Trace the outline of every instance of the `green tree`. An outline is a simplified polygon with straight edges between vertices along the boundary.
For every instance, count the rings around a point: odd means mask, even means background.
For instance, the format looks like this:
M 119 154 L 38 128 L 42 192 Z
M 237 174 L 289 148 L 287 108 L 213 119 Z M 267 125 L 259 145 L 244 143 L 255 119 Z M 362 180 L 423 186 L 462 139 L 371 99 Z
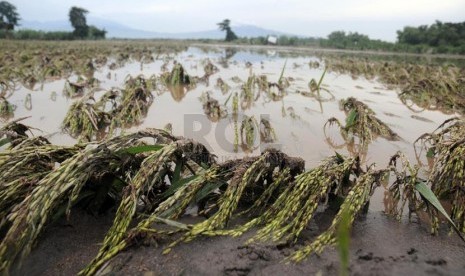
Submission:
M 69 19 L 74 29 L 73 33 L 75 37 L 79 38 L 83 38 L 87 37 L 89 30 L 89 28 L 86 21 L 86 15 L 88 12 L 88 10 L 78 7 L 73 6 L 70 10 L 69 13 Z
M 334 31 L 328 35 L 327 38 L 327 44 L 326 46 L 343 49 L 347 48 L 347 46 L 348 46 L 346 33 L 343 31 Z
M 442 47 L 441 53 L 446 49 L 459 48 L 464 45 L 465 29 L 465 22 L 454 23 L 437 21 L 431 25 L 422 25 L 418 27 L 412 27 L 408 26 L 401 30 L 397 31 L 398 42 L 402 44 L 417 45 L 427 45 L 433 47 Z
M 221 22 L 216 24 L 218 25 L 220 30 L 222 31 L 226 31 L 226 34 L 225 41 L 232 41 L 237 39 L 238 38 L 237 36 L 232 30 L 230 26 L 230 20 L 228 19 L 226 19 Z
M 100 29 L 92 25 L 90 27 L 89 25 L 88 37 L 91 39 L 105 39 L 105 38 L 107 31 L 104 29 Z
M 15 26 L 18 26 L 19 24 L 18 22 L 20 19 L 19 15 L 16 10 L 16 7 L 10 3 L 6 1 L 1 1 L 0 4 L 0 29 L 9 30 L 13 30 Z

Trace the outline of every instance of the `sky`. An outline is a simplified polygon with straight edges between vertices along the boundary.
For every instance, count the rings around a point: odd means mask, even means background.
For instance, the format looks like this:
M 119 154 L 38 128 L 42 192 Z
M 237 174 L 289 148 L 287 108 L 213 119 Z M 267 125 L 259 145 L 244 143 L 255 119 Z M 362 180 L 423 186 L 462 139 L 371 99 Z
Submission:
M 285 1 L 265 0 L 134 0 L 83 0 L 79 1 L 71 0 L 9 0 L 16 7 L 22 19 L 30 21 L 47 21 L 68 19 L 67 15 L 71 6 L 78 6 L 89 10 L 89 16 L 110 20 L 137 29 L 159 32 L 188 32 L 210 30 L 216 28 L 216 23 L 228 17 L 233 24 L 250 24 L 265 28 L 292 34 L 316 37 L 325 37 L 331 32 L 337 30 L 367 34 L 372 38 L 390 41 L 396 41 L 396 31 L 408 25 L 413 26 L 432 24 L 436 20 L 448 22 L 465 22 L 465 0 L 309 0 L 289 0 Z

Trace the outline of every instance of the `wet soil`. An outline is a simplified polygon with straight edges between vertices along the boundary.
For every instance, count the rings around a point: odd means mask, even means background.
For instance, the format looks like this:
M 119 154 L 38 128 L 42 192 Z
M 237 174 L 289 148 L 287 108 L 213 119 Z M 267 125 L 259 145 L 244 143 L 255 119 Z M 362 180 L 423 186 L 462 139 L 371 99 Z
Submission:
M 253 235 L 252 231 L 239 238 L 221 237 L 203 237 L 188 243 L 178 245 L 168 254 L 162 255 L 163 248 L 171 241 L 160 240 L 148 245 L 134 246 L 119 254 L 106 266 L 100 271 L 102 275 L 287 275 L 335 275 L 339 273 L 339 256 L 336 248 L 329 247 L 319 256 L 313 255 L 300 263 L 286 262 L 285 258 L 307 240 L 313 238 L 330 224 L 331 210 L 319 214 L 314 221 L 310 223 L 298 243 L 292 246 L 255 243 L 246 245 L 247 240 Z M 463 275 L 465 271 L 465 246 L 455 234 L 448 236 L 445 228 L 438 236 L 431 236 L 426 225 L 414 221 L 400 223 L 380 212 L 370 212 L 356 221 L 351 235 L 350 268 L 350 275 Z M 20 270 L 15 271 L 14 275 L 72 275 L 77 273 L 95 256 L 106 231 L 111 226 L 112 216 L 95 217 L 75 209 L 70 222 L 62 220 L 49 227 L 35 249 L 26 260 Z M 197 222 L 198 218 L 186 217 L 183 222 Z

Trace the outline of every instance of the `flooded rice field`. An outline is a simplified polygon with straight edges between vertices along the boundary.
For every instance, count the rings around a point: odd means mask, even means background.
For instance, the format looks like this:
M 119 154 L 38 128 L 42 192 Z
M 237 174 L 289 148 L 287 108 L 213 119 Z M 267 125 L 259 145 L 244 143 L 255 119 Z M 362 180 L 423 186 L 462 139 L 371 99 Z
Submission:
M 337 152 L 343 154 L 352 154 L 357 145 L 344 140 L 337 126 L 324 126 L 330 117 L 335 117 L 344 123 L 346 115 L 340 108 L 340 100 L 353 97 L 365 103 L 375 112 L 377 117 L 391 127 L 400 137 L 399 141 L 392 141 L 382 138 L 374 140 L 363 153 L 363 162 L 374 163 L 381 167 L 386 167 L 390 157 L 400 150 L 411 160 L 416 160 L 413 142 L 424 133 L 432 132 L 445 120 L 458 115 L 447 110 L 429 110 L 410 101 L 404 102 L 399 98 L 400 90 L 373 79 L 330 71 L 326 72 L 321 83 L 322 90 L 318 93 L 311 91 L 309 84 L 311 80 L 319 80 L 325 71 L 324 58 L 309 54 L 294 55 L 273 50 L 264 51 L 230 48 L 209 48 L 189 47 L 185 51 L 163 55 L 150 63 L 131 60 L 114 69 L 109 69 L 115 61 L 109 60 L 94 72 L 92 77 L 98 80 L 98 85 L 75 95 L 68 95 L 66 82 L 78 82 L 79 76 L 72 75 L 68 78 L 50 81 L 28 88 L 21 85 L 6 99 L 15 106 L 14 115 L 9 120 L 26 117 L 25 124 L 37 129 L 32 131 L 37 135 L 46 136 L 53 144 L 72 145 L 79 141 L 63 130 L 63 121 L 72 104 L 82 99 L 85 93 L 93 93 L 95 98 L 101 97 L 106 91 L 123 88 L 128 78 L 142 76 L 148 79 L 171 70 L 179 62 L 190 76 L 202 76 L 206 74 L 204 67 L 209 63 L 218 69 L 204 82 L 200 82 L 194 87 L 169 88 L 157 86 L 152 93 L 154 98 L 145 117 L 138 125 L 122 130 L 128 132 L 148 128 L 164 129 L 169 124 L 174 135 L 184 136 L 201 142 L 222 161 L 250 155 L 257 155 L 268 146 L 277 147 L 289 155 L 303 158 L 307 169 L 315 167 L 323 159 Z M 254 118 L 258 124 L 262 117 L 269 121 L 276 137 L 270 144 L 260 137 L 258 128 L 251 148 L 241 141 L 237 151 L 234 149 L 235 123 L 240 125 L 245 116 Z M 281 91 L 276 87 L 270 87 L 271 92 L 261 91 L 258 86 L 254 87 L 253 98 L 249 102 L 241 101 L 237 116 L 233 116 L 233 96 L 241 91 L 250 76 L 264 76 L 269 82 L 278 83 L 281 73 L 288 83 L 287 87 Z M 211 118 L 204 113 L 202 99 L 206 94 L 218 101 L 222 113 L 219 118 Z M 373 208 L 380 210 L 382 200 L 374 200 Z M 217 85 L 219 78 L 229 88 L 223 92 L 221 86 Z
M 377 117 L 390 126 L 402 139 L 398 141 L 388 141 L 384 139 L 377 139 L 370 144 L 365 160 L 385 166 L 389 156 L 401 149 L 411 160 L 415 157 L 412 144 L 422 134 L 433 131 L 445 120 L 458 115 L 447 110 L 429 110 L 410 101 L 404 103 L 399 97 L 400 90 L 381 83 L 376 78 L 367 80 L 364 76 L 355 77 L 330 70 L 323 76 L 321 93 L 311 92 L 309 82 L 313 79 L 318 81 L 326 69 L 322 59 L 311 54 L 294 57 L 289 53 L 280 53 L 275 50 L 257 52 L 245 49 L 225 48 L 206 48 L 190 47 L 185 51 L 174 54 L 166 54 L 149 63 L 129 60 L 116 69 L 108 68 L 114 63 L 110 60 L 95 71 L 92 77 L 98 80 L 98 84 L 77 95 L 69 95 L 66 90 L 66 82 L 77 82 L 79 76 L 73 75 L 67 78 L 37 83 L 31 88 L 20 85 L 6 98 L 15 108 L 11 118 L 2 120 L 2 125 L 17 118 L 29 117 L 23 123 L 38 129 L 34 134 L 47 136 L 53 144 L 72 145 L 79 140 L 62 131 L 63 121 L 71 105 L 82 98 L 83 94 L 92 92 L 96 98 L 113 89 L 121 89 L 128 78 L 142 76 L 148 79 L 171 70 L 176 63 L 181 63 L 189 76 L 205 76 L 204 67 L 209 61 L 219 70 L 209 76 L 208 81 L 200 82 L 193 87 L 183 87 L 179 89 L 169 89 L 157 86 L 152 92 L 154 98 L 145 117 L 137 126 L 123 129 L 127 132 L 148 127 L 163 129 L 167 124 L 171 125 L 173 134 L 195 139 L 202 139 L 218 157 L 227 159 L 260 152 L 267 145 L 261 141 L 254 141 L 253 147 L 234 151 L 233 95 L 239 93 L 250 75 L 263 76 L 270 82 L 278 83 L 282 71 L 288 85 L 282 92 L 276 86 L 269 89 L 278 96 L 271 96 L 255 86 L 251 103 L 241 103 L 237 121 L 239 125 L 245 116 L 252 116 L 259 121 L 261 117 L 268 118 L 276 136 L 274 145 L 292 156 L 299 156 L 305 160 L 308 169 L 318 164 L 321 159 L 333 154 L 335 150 L 341 153 L 349 153 L 350 148 L 336 131 L 330 128 L 325 135 L 324 126 L 329 118 L 335 117 L 344 122 L 345 114 L 340 108 L 340 100 L 353 97 L 365 103 L 375 112 Z M 205 115 L 201 98 L 207 94 L 217 100 L 223 113 L 215 120 Z M 217 85 L 219 78 L 229 89 L 223 92 L 221 87 Z M 219 145 L 221 138 L 226 139 L 228 143 Z M 321 64 L 317 67 L 311 66 L 313 62 Z M 223 129 L 216 131 L 219 124 Z
M 48 152 L 43 171 L 28 168 L 15 178 L 6 172 L 1 187 L 12 187 L 17 179 L 29 184 L 28 188 L 5 189 L 0 198 L 13 206 L 2 206 L 2 220 L 1 271 L 8 271 L 17 257 L 32 249 L 30 244 L 41 234 L 34 229 L 24 230 L 23 250 L 13 246 L 17 232 L 29 219 L 16 210 L 31 210 L 34 201 L 51 214 L 37 214 L 39 230 L 69 200 L 69 206 L 94 206 L 97 199 L 103 202 L 92 212 L 95 216 L 110 213 L 100 220 L 78 211 L 72 221 L 56 220 L 47 229 L 41 242 L 17 273 L 56 274 L 80 272 L 85 275 L 104 272 L 131 273 L 228 275 L 321 273 L 332 274 L 340 269 L 336 250 L 321 250 L 327 245 L 335 245 L 343 210 L 346 205 L 353 225 L 350 272 L 356 274 L 431 273 L 460 275 L 464 270 L 464 247 L 457 235 L 446 236 L 447 224 L 436 209 L 432 210 L 415 180 L 409 187 L 411 179 L 419 179 L 430 185 L 461 232 L 465 230 L 463 210 L 465 196 L 457 195 L 441 198 L 436 191 L 450 191 L 438 184 L 462 177 L 458 186 L 463 184 L 463 156 L 454 165 L 462 175 L 438 173 L 442 158 L 443 146 L 455 143 L 454 150 L 464 142 L 457 138 L 463 130 L 462 114 L 465 109 L 463 61 L 417 57 L 356 55 L 348 53 L 232 47 L 226 46 L 182 45 L 173 50 L 168 45 L 152 49 L 143 43 L 112 46 L 92 45 L 82 50 L 68 49 L 76 64 L 64 57 L 59 61 L 70 65 L 63 66 L 45 53 L 27 52 L 18 58 L 26 64 L 35 58 L 37 68 L 27 67 L 2 74 L 0 138 L 3 154 L 0 164 L 5 171 L 9 158 L 30 146 L 20 146 L 33 137 L 44 136 L 48 142 L 37 146 L 32 152 L 57 146 Z M 152 242 L 161 243 L 161 248 L 135 248 L 117 255 L 108 265 L 107 261 L 120 251 L 144 239 L 152 234 Z M 127 134 L 142 140 L 159 139 L 151 147 L 120 141 Z M 189 265 L 183 262 L 203 249 L 213 262 L 212 268 L 205 259 L 196 256 Z M 248 239 L 276 242 L 279 246 L 243 245 Z M 446 129 L 447 141 L 436 129 L 447 120 L 454 125 Z M 100 197 L 94 185 L 109 182 L 109 188 Z M 147 229 L 155 222 L 178 230 L 170 232 L 160 228 Z M 15 59 L 13 47 L 7 48 L 3 60 Z M 281 263 L 283 258 L 304 261 L 298 265 Z M 49 186 L 54 196 L 40 202 Z M 119 155 L 126 148 L 136 162 Z M 222 230 L 230 219 L 240 226 Z M 241 215 L 248 213 L 257 218 L 249 221 Z M 159 241 L 167 232 L 172 242 Z M 58 147 L 66 157 L 53 156 Z M 159 129 L 156 133 L 144 134 L 147 128 Z M 333 195 L 344 201 L 335 207 Z M 17 124 L 29 127 L 27 131 L 18 131 Z M 363 209 L 368 210 L 361 220 L 357 215 Z M 52 256 L 44 266 L 43 254 Z M 98 173 L 99 161 L 106 172 Z M 188 242 L 201 234 L 208 237 Z M 408 221 L 413 212 L 418 218 Z M 94 158 L 92 165 L 82 165 Z M 158 164 L 159 159 L 172 164 Z M 259 234 L 251 236 L 249 228 Z M 275 208 L 287 211 L 266 211 Z M 322 254 L 318 259 L 311 252 Z M 74 229 L 67 232 L 68 223 Z M 104 236 L 104 248 L 99 249 Z M 130 190 L 136 197 L 127 196 Z

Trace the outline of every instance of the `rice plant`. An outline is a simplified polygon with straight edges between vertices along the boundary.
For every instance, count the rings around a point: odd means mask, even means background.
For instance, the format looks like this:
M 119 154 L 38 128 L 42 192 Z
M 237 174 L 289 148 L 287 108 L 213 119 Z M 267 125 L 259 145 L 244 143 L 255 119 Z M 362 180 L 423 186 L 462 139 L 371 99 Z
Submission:
M 8 51 L 0 53 L 3 69 L 0 73 L 0 110 L 12 110 L 5 93 L 14 91 L 17 82 L 31 88 L 38 83 L 73 74 L 81 76 L 76 82 L 67 82 L 65 90 L 78 97 L 71 107 L 63 123 L 63 129 L 81 141 L 70 147 L 52 145 L 46 138 L 29 136 L 30 130 L 18 120 L 11 122 L 0 129 L 0 245 L 0 274 L 6 274 L 29 253 L 45 228 L 58 217 L 71 214 L 72 208 L 84 208 L 90 212 L 104 212 L 109 206 L 118 207 L 112 226 L 107 232 L 97 256 L 81 271 L 81 275 L 92 275 L 121 251 L 144 241 L 169 237 L 172 242 L 165 247 L 164 254 L 181 242 L 189 242 L 200 237 L 223 235 L 235 237 L 254 231 L 247 243 L 265 242 L 295 244 L 318 210 L 334 203 L 339 209 L 330 226 L 295 250 L 288 260 L 300 261 L 339 242 L 347 270 L 348 232 L 358 215 L 366 211 L 371 195 L 388 171 L 396 176 L 389 191 L 396 202 L 388 213 L 400 219 L 407 205 L 411 214 L 425 212 L 432 221 L 432 232 L 437 234 L 441 220 L 447 219 L 457 232 L 465 232 L 464 158 L 464 125 L 461 119 L 448 120 L 433 133 L 425 134 L 418 140 L 435 164 L 428 179 L 421 179 L 418 166 L 414 166 L 400 153 L 394 156 L 387 170 L 378 170 L 372 165 L 362 168 L 365 163 L 360 152 L 353 150 L 354 157 L 347 157 L 336 154 L 325 159 L 317 166 L 306 171 L 303 159 L 290 157 L 277 150 L 269 149 L 258 155 L 217 163 L 213 154 L 196 141 L 171 136 L 172 126 L 168 124 L 165 131 L 150 129 L 124 135 L 117 131 L 142 122 L 154 100 L 153 92 L 162 93 L 169 89 L 175 100 L 180 101 L 188 90 L 202 82 L 206 83 L 219 69 L 209 61 L 204 64 L 204 77 L 189 76 L 180 63 L 175 63 L 171 73 L 167 69 L 174 56 L 159 54 L 159 49 L 148 49 L 143 42 L 133 48 L 122 43 L 109 50 L 97 44 L 89 49 L 77 49 L 75 45 L 60 51 L 53 47 L 36 52 L 27 45 L 20 51 L 7 42 Z M 327 100 L 318 94 L 323 90 L 335 97 L 321 86 L 327 71 L 348 72 L 354 77 L 378 78 L 384 84 L 399 88 L 399 96 L 406 105 L 463 113 L 463 70 L 453 67 L 411 65 L 350 59 L 325 60 L 325 69 L 319 80 L 311 80 L 308 86 L 310 92 L 299 92 L 320 102 Z M 240 93 L 230 91 L 231 87 L 219 77 L 215 87 L 229 96 L 222 106 L 208 93 L 202 101 L 204 111 L 213 120 L 224 119 L 230 98 L 235 135 L 234 144 L 236 153 L 240 143 L 246 153 L 254 150 L 258 134 L 262 142 L 271 143 L 277 139 L 270 121 L 246 116 L 238 123 L 239 106 L 248 109 L 262 96 L 265 103 L 284 99 L 293 78 L 284 76 L 286 62 L 276 83 L 270 82 L 267 75 L 252 75 L 252 63 L 246 63 L 251 73 L 245 82 L 234 76 L 233 81 L 241 88 Z M 329 119 L 325 126 L 338 125 L 343 138 L 354 147 L 356 138 L 363 148 L 379 136 L 392 141 L 400 139 L 367 105 L 352 97 L 340 102 L 347 119 L 344 125 L 335 118 Z M 126 77 L 124 87 L 112 89 L 100 95 L 92 92 L 85 94 L 87 88 L 99 86 L 93 74 L 96 69 L 107 65 L 113 70 L 132 60 L 142 63 L 154 61 L 154 51 L 163 62 L 161 75 Z M 204 220 L 194 224 L 185 224 L 178 221 L 190 206 L 196 206 Z M 282 114 L 293 119 L 301 119 L 292 106 L 285 107 L 283 101 Z M 439 199 L 451 202 L 450 218 Z M 320 62 L 310 62 L 310 68 L 320 67 Z M 8 69 L 22 63 L 17 70 Z M 235 223 L 238 216 L 242 222 Z
M 240 104 L 242 109 L 247 109 L 251 107 L 255 99 L 256 87 L 255 77 L 256 76 L 253 75 L 249 76 L 246 82 L 241 87 L 240 100 Z
M 465 181 L 464 175 L 465 167 L 465 123 L 462 119 L 456 118 L 451 118 L 440 125 L 436 131 L 422 135 L 417 141 L 428 147 L 426 153 L 435 158 L 433 168 L 429 176 L 428 182 L 431 186 L 431 189 L 439 199 L 450 201 L 452 207 L 450 216 L 461 232 L 465 233 L 465 191 L 464 193 Z M 432 229 L 436 232 L 439 225 L 435 224 Z
M 206 76 L 208 77 L 218 72 L 219 71 L 218 67 L 213 64 L 209 59 L 204 66 L 205 77 Z
M 431 77 L 422 79 L 410 84 L 401 91 L 399 97 L 404 104 L 409 105 L 409 101 L 414 102 L 417 106 L 431 110 L 440 110 L 445 111 L 448 113 L 458 112 L 462 113 L 465 109 L 465 98 L 464 96 L 465 78 L 456 78 L 458 79 L 439 77 Z
M 164 187 L 164 179 L 168 172 L 167 166 L 169 162 L 177 161 L 175 171 L 181 170 L 187 160 L 191 160 L 200 165 L 203 162 L 210 164 L 213 160 L 205 147 L 192 141 L 181 140 L 175 141 L 165 146 L 161 149 L 148 156 L 141 164 L 139 171 L 135 174 L 124 195 L 119 206 L 114 222 L 107 234 L 104 240 L 103 245 L 95 259 L 82 274 L 88 274 L 87 270 L 93 271 L 94 263 L 100 263 L 100 259 L 105 257 L 111 250 L 115 250 L 120 242 L 123 240 L 136 211 L 137 202 L 146 194 Z M 171 179 L 171 185 L 177 185 L 175 179 Z M 163 198 L 156 198 L 151 199 L 156 201 Z M 150 201 L 150 198 L 145 199 Z
M 9 143 L 14 146 L 20 143 L 24 140 L 28 138 L 28 132 L 31 133 L 32 127 L 25 125 L 19 122 L 29 118 L 24 116 L 23 118 L 19 118 L 12 121 L 4 125 L 0 130 L 0 147 Z
M 12 117 L 16 108 L 16 106 L 10 103 L 7 99 L 2 96 L 0 96 L 0 117 L 9 118 L 7 117 Z
M 260 123 L 260 137 L 262 142 L 269 143 L 275 142 L 277 138 L 276 135 L 276 134 L 272 126 L 271 125 L 270 121 L 264 118 L 261 118 Z
M 186 86 L 191 84 L 191 80 L 190 76 L 186 73 L 184 68 L 183 67 L 180 63 L 176 63 L 173 68 L 171 72 L 163 74 L 161 77 L 162 81 L 168 86 L 177 86 L 181 85 Z
M 216 82 L 216 87 L 220 89 L 223 94 L 225 94 L 229 92 L 231 88 L 223 79 L 219 77 Z
M 153 80 L 140 76 L 134 77 L 128 76 L 123 90 L 114 89 L 110 90 L 103 94 L 97 102 L 92 92 L 86 95 L 72 104 L 63 122 L 63 129 L 68 132 L 71 136 L 80 138 L 80 140 L 89 141 L 98 140 L 108 134 L 113 135 L 117 129 L 129 127 L 141 123 L 153 101 L 152 89 L 155 84 Z
M 62 125 L 63 129 L 73 137 L 79 137 L 80 140 L 89 141 L 94 140 L 98 132 L 104 128 L 108 122 L 108 114 L 96 107 L 93 94 L 89 94 L 82 98 L 72 104 L 65 117 Z
M 0 222 L 0 230 L 9 220 L 9 216 L 15 208 L 19 208 L 19 204 L 36 188 L 39 181 L 54 169 L 57 163 L 60 163 L 77 153 L 81 146 L 67 147 L 51 145 L 46 138 L 40 137 L 27 138 L 18 144 L 5 151 L 0 154 L 0 211 L 0 215 L 2 219 Z
M 117 127 L 126 127 L 139 124 L 146 115 L 150 106 L 153 102 L 153 99 L 151 82 L 148 82 L 142 75 L 135 78 L 129 77 L 126 81 L 125 86 L 121 93 L 122 94 L 120 103 L 116 104 L 117 107 L 111 112 L 111 123 L 109 132 L 112 133 Z
M 80 97 L 84 94 L 87 89 L 98 85 L 98 80 L 92 77 L 93 78 L 87 79 L 88 78 L 82 76 L 78 76 L 77 82 L 73 82 L 68 80 L 65 83 L 64 89 L 63 91 L 65 96 L 71 98 Z
M 117 186 L 134 176 L 135 170 L 141 163 L 143 159 L 138 154 L 148 150 L 159 149 L 162 144 L 171 142 L 176 139 L 162 131 L 154 130 L 147 130 L 124 136 L 120 136 L 104 142 L 99 145 L 89 144 L 84 148 L 69 149 L 51 146 L 46 144 L 40 147 L 22 147 L 18 146 L 2 154 L 4 167 L 2 180 L 6 180 L 1 186 L 8 187 L 2 195 L 8 202 L 17 203 L 13 206 L 1 206 L 7 208 L 1 210 L 3 214 L 2 230 L 3 236 L 0 245 L 0 271 L 6 273 L 15 260 L 20 260 L 27 255 L 47 222 L 62 209 L 68 216 L 72 206 L 79 202 L 91 198 L 90 202 L 98 201 L 101 194 L 96 192 L 99 185 L 106 185 L 104 197 L 112 195 L 121 196 L 122 189 Z M 15 169 L 19 165 L 25 165 L 29 173 L 25 181 L 34 181 L 32 187 L 25 185 Z M 140 139 L 149 137 L 156 138 L 159 146 L 142 146 Z M 118 181 L 102 182 L 101 177 L 108 174 Z M 26 198 L 22 199 L 19 190 L 30 189 Z M 55 161 L 60 162 L 58 167 L 55 167 Z M 42 148 L 42 153 L 36 152 Z
M 217 165 L 211 154 L 201 145 L 192 141 L 173 137 L 164 131 L 156 130 L 147 130 L 95 143 L 83 144 L 72 147 L 59 147 L 51 145 L 46 141 L 20 144 L 0 155 L 0 164 L 4 189 L 0 195 L 2 199 L 1 211 L 4 218 L 0 226 L 5 234 L 0 245 L 1 271 L 6 272 L 13 264 L 26 256 L 39 235 L 50 220 L 60 214 L 70 214 L 71 207 L 76 205 L 101 206 L 102 198 L 110 197 L 119 206 L 113 225 L 108 231 L 98 255 L 81 274 L 86 275 L 94 274 L 105 262 L 138 239 L 152 235 L 168 235 L 175 232 L 184 232 L 180 239 L 169 246 L 166 251 L 180 242 L 186 242 L 204 235 L 240 235 L 254 227 L 261 228 L 251 241 L 265 240 L 294 242 L 313 215 L 318 205 L 328 201 L 330 194 L 345 198 L 352 207 L 351 219 L 366 203 L 373 185 L 377 180 L 373 171 L 362 172 L 357 158 L 346 158 L 339 155 L 327 159 L 318 167 L 304 173 L 303 159 L 290 157 L 276 150 L 269 149 L 260 156 L 228 161 Z M 185 212 L 188 205 L 193 201 L 200 206 L 200 212 L 213 212 L 207 220 L 194 225 L 185 225 L 174 221 Z M 233 216 L 244 214 L 256 216 L 246 223 L 229 229 L 224 229 Z M 175 227 L 173 231 L 160 230 L 155 226 L 161 223 Z M 300 259 L 310 251 L 296 251 L 296 260 Z M 155 144 L 148 145 L 143 142 L 148 137 L 155 138 Z M 149 214 L 146 218 L 137 222 L 136 217 L 140 213 Z M 25 167 L 27 171 L 16 170 L 17 165 Z M 246 210 L 240 211 L 238 206 L 249 206 Z M 335 235 L 331 227 L 326 235 Z M 324 242 L 332 243 L 332 238 Z
M 412 166 L 408 160 L 403 154 L 399 152 L 391 158 L 390 165 L 390 170 L 395 176 L 395 180 L 392 184 L 389 190 L 389 194 L 394 201 L 392 208 L 387 210 L 388 214 L 395 215 L 399 221 L 401 217 L 405 206 L 408 203 L 409 215 L 409 220 L 413 212 L 421 218 L 421 214 L 426 214 L 430 221 L 431 229 L 431 234 L 438 234 L 440 223 L 444 217 L 451 226 L 451 227 L 464 242 L 463 229 L 461 229 L 462 218 L 457 217 L 457 213 L 453 212 L 464 208 L 461 202 L 452 202 L 453 205 L 451 215 L 444 209 L 439 199 L 453 201 L 445 196 L 438 191 L 434 191 L 431 189 L 435 184 L 431 182 L 435 179 L 430 177 L 428 180 L 421 179 L 418 175 L 418 166 Z M 398 160 L 401 160 L 401 165 L 399 168 L 397 165 Z M 445 189 L 451 189 L 450 185 Z
M 317 83 L 316 79 L 311 79 L 310 83 L 309 81 L 308 87 L 309 87 L 311 92 L 313 92 L 320 91 L 323 80 L 327 71 L 327 69 L 326 67 Z
M 244 149 L 248 151 L 253 149 L 254 147 L 256 136 L 259 131 L 259 127 L 260 127 L 257 121 L 254 116 L 248 116 L 244 115 L 244 118 L 241 123 L 240 130 L 240 135 L 241 143 Z
M 324 127 L 326 129 L 327 126 L 335 125 L 339 126 L 340 132 L 345 141 L 350 141 L 355 135 L 360 141 L 361 148 L 366 148 L 368 144 L 379 136 L 391 141 L 395 141 L 401 138 L 387 125 L 375 116 L 375 113 L 367 105 L 361 102 L 352 97 L 345 99 L 340 101 L 340 107 L 347 115 L 345 125 L 342 125 L 340 121 L 333 117 L 327 121 Z
M 445 112 L 450 113 L 457 112 L 464 113 L 463 84 L 465 79 L 464 70 L 465 69 L 449 65 L 445 66 L 441 65 L 427 65 L 402 62 L 394 62 L 371 60 L 363 58 L 356 59 L 352 58 L 328 57 L 325 61 L 328 70 L 340 73 L 346 73 L 351 74 L 354 79 L 362 76 L 368 79 L 373 79 L 376 77 L 381 82 L 385 84 L 391 89 L 396 88 L 400 89 L 399 97 L 401 101 L 409 107 L 415 104 L 421 108 L 436 110 L 440 109 Z
M 97 143 L 69 147 L 59 147 L 51 145 L 45 140 L 32 141 L 29 137 L 22 143 L 0 155 L 1 185 L 5 187 L 0 194 L 2 221 L 0 227 L 5 233 L 0 245 L 1 271 L 8 271 L 12 264 L 26 256 L 42 230 L 53 217 L 61 213 L 69 214 L 70 208 L 78 203 L 99 202 L 97 190 L 104 189 L 106 197 L 112 197 L 119 206 L 113 225 L 108 231 L 98 255 L 80 274 L 85 275 L 95 274 L 101 266 L 125 248 L 136 245 L 139 240 L 170 235 L 181 232 L 180 238 L 166 248 L 165 252 L 180 242 L 188 242 L 200 236 L 228 235 L 236 237 L 256 228 L 257 232 L 248 242 L 270 241 L 276 243 L 295 243 L 305 227 L 313 217 L 318 207 L 341 197 L 343 201 L 329 228 L 292 254 L 289 259 L 299 261 L 314 253 L 320 253 L 325 247 L 336 244 L 341 226 L 350 227 L 358 215 L 365 210 L 373 191 L 387 172 L 370 166 L 365 172 L 361 167 L 359 157 L 349 158 L 338 155 L 325 159 L 319 166 L 305 172 L 303 160 L 290 157 L 276 150 L 267 150 L 259 156 L 233 160 L 217 165 L 212 156 L 203 146 L 191 141 L 173 137 L 164 131 L 156 130 L 147 130 Z M 402 203 L 395 213 L 400 214 L 406 201 L 416 211 L 432 199 L 425 201 L 428 194 L 423 186 L 418 186 L 417 169 L 404 162 L 403 170 L 393 170 L 399 155 L 391 160 L 390 170 L 397 172 L 396 179 L 391 189 Z M 459 144 L 443 138 L 452 133 L 454 138 L 463 128 L 460 121 L 450 121 L 446 131 L 435 137 L 435 154 L 441 155 L 447 152 L 440 147 L 447 145 L 451 154 Z M 183 224 L 176 221 L 193 201 L 201 207 L 200 211 L 213 212 L 206 220 L 192 225 Z M 443 173 L 432 173 L 432 179 L 439 179 L 440 186 L 433 189 L 437 195 L 442 192 L 446 182 L 459 178 L 459 174 L 445 174 L 450 166 L 442 166 L 440 161 L 437 170 Z M 243 224 L 228 225 L 234 216 L 244 216 L 249 219 Z M 455 208 L 451 216 L 455 222 L 460 223 L 460 208 Z M 141 140 L 147 137 L 156 138 L 155 145 L 146 145 Z M 431 216 L 438 217 L 438 209 L 429 209 Z M 112 181 L 102 181 L 102 175 L 111 175 Z M 461 199 L 457 197 L 454 205 L 463 207 Z M 458 190 L 449 185 L 447 192 L 452 194 Z M 171 230 L 159 228 L 159 224 L 167 224 Z M 27 171 L 16 170 L 16 166 L 23 166 Z M 147 214 L 140 220 L 136 219 L 138 214 Z M 458 159 L 448 157 L 456 164 Z
M 348 220 L 345 225 L 352 225 L 356 217 L 364 208 L 368 202 L 375 188 L 379 183 L 380 179 L 384 173 L 383 171 L 375 171 L 370 167 L 367 172 L 363 173 L 357 180 L 345 198 L 338 212 L 332 222 L 331 226 L 321 234 L 312 242 L 297 251 L 290 256 L 290 259 L 297 261 L 301 261 L 312 253 L 321 253 L 324 248 L 330 245 L 334 245 L 337 241 L 337 233 L 338 229 L 345 220 Z
M 211 121 L 216 122 L 222 118 L 226 117 L 228 115 L 227 114 L 226 110 L 222 109 L 218 101 L 215 99 L 211 97 L 209 92 L 205 92 L 207 93 L 203 93 L 200 99 L 202 103 L 204 112 Z

